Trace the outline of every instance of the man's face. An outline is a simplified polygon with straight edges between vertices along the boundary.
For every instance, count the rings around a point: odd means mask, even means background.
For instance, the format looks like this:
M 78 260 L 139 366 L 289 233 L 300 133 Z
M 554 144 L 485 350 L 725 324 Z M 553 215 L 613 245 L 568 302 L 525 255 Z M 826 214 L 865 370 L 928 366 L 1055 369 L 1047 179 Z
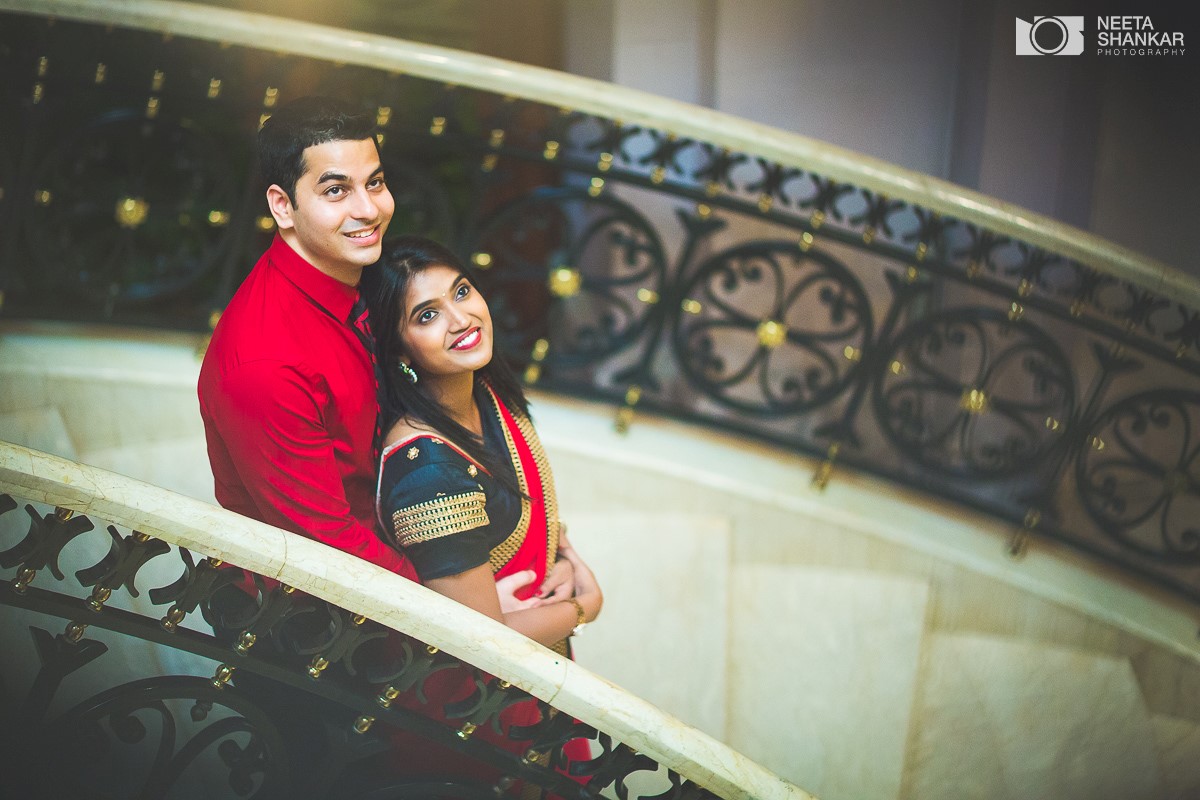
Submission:
M 297 181 L 294 203 L 275 185 L 268 190 L 268 201 L 284 238 L 301 256 L 323 272 L 352 285 L 356 285 L 361 269 L 380 258 L 382 239 L 394 211 L 394 201 L 386 186 L 376 146 L 371 139 L 353 141 L 334 141 L 308 147 L 304 152 L 305 171 Z

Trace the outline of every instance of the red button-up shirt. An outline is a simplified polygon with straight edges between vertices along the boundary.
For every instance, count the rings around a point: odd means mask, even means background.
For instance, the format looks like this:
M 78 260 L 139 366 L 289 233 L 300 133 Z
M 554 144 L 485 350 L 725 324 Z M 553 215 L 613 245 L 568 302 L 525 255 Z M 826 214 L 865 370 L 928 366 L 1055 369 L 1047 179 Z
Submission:
M 371 358 L 348 319 L 358 292 L 311 266 L 277 235 L 230 302 L 214 331 L 199 377 L 198 393 L 218 502 L 225 508 L 293 532 L 303 534 L 416 580 L 412 563 L 381 540 L 374 531 L 376 471 L 372 447 L 378 407 Z

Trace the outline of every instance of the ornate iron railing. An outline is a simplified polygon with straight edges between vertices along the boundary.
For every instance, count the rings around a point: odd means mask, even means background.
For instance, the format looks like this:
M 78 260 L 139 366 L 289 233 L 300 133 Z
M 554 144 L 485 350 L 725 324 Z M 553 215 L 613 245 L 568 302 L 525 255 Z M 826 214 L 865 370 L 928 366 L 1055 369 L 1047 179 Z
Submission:
M 387 173 L 399 207 L 393 231 L 421 231 L 448 240 L 479 266 L 505 335 L 504 350 L 544 389 L 614 400 L 622 427 L 641 406 L 763 439 L 822 459 L 813 481 L 823 486 L 840 463 L 889 478 L 1013 522 L 1015 553 L 1031 533 L 1053 537 L 1197 601 L 1200 591 L 1200 293 L 1195 282 L 1098 239 L 947 184 L 713 112 L 512 64 L 353 33 L 174 3 L 5 2 L 3 42 L 5 120 L 0 124 L 4 313 L 201 328 L 221 306 L 272 234 L 250 168 L 252 134 L 278 101 L 308 93 L 347 95 L 378 111 Z
M 565 798 L 594 798 L 607 789 L 621 798 L 804 798 L 808 796 L 718 743 L 505 628 L 417 585 L 344 553 L 146 484 L 4 443 L 0 449 L 0 600 L 6 645 L 0 661 L 0 740 L 6 794 L 33 797 L 77 797 L 482 798 L 538 796 L 531 787 Z

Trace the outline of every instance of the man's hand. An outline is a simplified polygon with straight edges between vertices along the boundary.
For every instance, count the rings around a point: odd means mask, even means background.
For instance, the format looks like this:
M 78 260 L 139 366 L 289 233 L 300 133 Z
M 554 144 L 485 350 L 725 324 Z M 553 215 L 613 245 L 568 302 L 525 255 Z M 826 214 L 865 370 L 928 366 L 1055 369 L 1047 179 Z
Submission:
M 536 579 L 536 572 L 530 569 L 517 572 L 495 581 L 495 587 L 500 603 L 501 613 L 509 613 L 520 610 L 537 607 L 545 602 L 536 595 L 524 600 L 518 599 L 515 594 Z
M 565 600 L 574 596 L 575 590 L 575 582 L 574 569 L 571 562 L 565 558 L 556 561 L 546 579 L 536 595 L 547 603 Z

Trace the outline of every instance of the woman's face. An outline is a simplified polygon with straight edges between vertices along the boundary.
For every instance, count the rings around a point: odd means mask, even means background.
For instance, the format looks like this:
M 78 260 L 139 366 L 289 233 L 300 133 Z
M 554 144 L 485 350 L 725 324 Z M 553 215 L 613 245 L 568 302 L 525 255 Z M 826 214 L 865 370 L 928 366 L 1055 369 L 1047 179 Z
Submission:
M 491 317 L 486 302 L 464 274 L 448 266 L 436 265 L 411 276 L 402 312 L 399 333 L 405 356 L 422 379 L 454 375 L 476 371 L 491 362 L 493 345 Z

